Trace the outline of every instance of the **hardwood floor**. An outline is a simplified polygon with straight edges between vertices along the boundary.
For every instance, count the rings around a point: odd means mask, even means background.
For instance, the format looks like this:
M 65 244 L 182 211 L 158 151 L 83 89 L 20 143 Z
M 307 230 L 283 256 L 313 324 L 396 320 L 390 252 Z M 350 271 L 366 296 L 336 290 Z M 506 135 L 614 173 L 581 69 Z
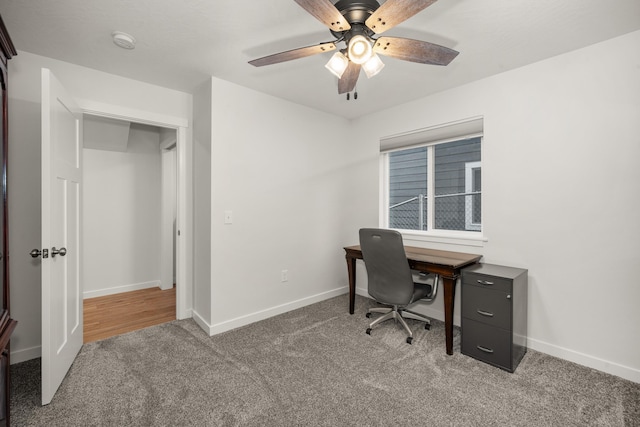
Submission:
M 85 343 L 99 340 L 124 333 L 175 320 L 175 299 L 176 291 L 175 287 L 168 290 L 161 290 L 157 288 L 152 288 L 88 299 L 84 299 L 84 327 L 83 334 Z

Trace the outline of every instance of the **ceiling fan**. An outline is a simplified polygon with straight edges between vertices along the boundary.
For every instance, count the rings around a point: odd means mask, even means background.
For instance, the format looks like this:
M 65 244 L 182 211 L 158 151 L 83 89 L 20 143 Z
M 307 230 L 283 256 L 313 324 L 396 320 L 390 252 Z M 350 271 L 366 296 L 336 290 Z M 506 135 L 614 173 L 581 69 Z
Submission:
M 433 4 L 437 0 L 388 0 L 380 4 L 378 0 L 339 0 L 334 4 L 329 0 L 294 0 L 304 9 L 328 27 L 335 40 L 314 45 L 277 53 L 248 62 L 257 67 L 274 64 L 336 50 L 338 43 L 345 42 L 347 47 L 336 52 L 325 67 L 339 78 L 338 87 L 338 94 L 351 92 L 355 87 L 362 68 L 369 78 L 375 76 L 384 66 L 377 54 L 384 55 L 407 61 L 435 65 L 447 65 L 458 55 L 457 51 L 429 42 L 405 38 L 378 36 L 383 32 L 392 28 Z

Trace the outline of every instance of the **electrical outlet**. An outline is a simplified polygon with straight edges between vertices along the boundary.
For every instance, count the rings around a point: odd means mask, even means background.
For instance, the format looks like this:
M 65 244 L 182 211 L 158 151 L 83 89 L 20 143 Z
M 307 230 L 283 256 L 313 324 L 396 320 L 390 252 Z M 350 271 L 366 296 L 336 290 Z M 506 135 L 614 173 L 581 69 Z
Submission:
M 287 282 L 288 280 L 288 270 L 282 270 L 281 273 L 281 282 Z

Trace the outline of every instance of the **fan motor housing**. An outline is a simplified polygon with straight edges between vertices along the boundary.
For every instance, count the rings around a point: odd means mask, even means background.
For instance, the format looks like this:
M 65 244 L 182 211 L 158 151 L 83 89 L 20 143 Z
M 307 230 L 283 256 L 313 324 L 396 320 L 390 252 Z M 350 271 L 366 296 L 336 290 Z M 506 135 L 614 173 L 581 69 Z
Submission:
M 369 16 L 380 7 L 380 5 L 377 0 L 340 0 L 335 3 L 335 6 L 345 18 L 350 25 L 359 24 L 363 25 Z M 338 32 L 330 31 L 337 38 L 341 37 L 344 32 Z

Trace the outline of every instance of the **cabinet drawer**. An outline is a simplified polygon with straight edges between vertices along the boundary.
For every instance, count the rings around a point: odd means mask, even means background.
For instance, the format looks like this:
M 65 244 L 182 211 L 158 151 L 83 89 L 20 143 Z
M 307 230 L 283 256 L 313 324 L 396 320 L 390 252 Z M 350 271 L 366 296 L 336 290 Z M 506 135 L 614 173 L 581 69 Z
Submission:
M 471 272 L 464 271 L 462 277 L 462 283 L 465 284 L 481 286 L 490 289 L 508 292 L 512 292 L 512 280 L 507 278 L 500 277 Z
M 512 300 L 506 297 L 511 295 L 506 292 L 491 290 L 477 286 L 463 285 L 462 292 L 462 317 L 505 329 L 511 329 Z
M 511 359 L 511 334 L 509 331 L 487 325 L 473 320 L 463 319 L 461 343 L 461 352 L 464 354 L 512 372 Z

